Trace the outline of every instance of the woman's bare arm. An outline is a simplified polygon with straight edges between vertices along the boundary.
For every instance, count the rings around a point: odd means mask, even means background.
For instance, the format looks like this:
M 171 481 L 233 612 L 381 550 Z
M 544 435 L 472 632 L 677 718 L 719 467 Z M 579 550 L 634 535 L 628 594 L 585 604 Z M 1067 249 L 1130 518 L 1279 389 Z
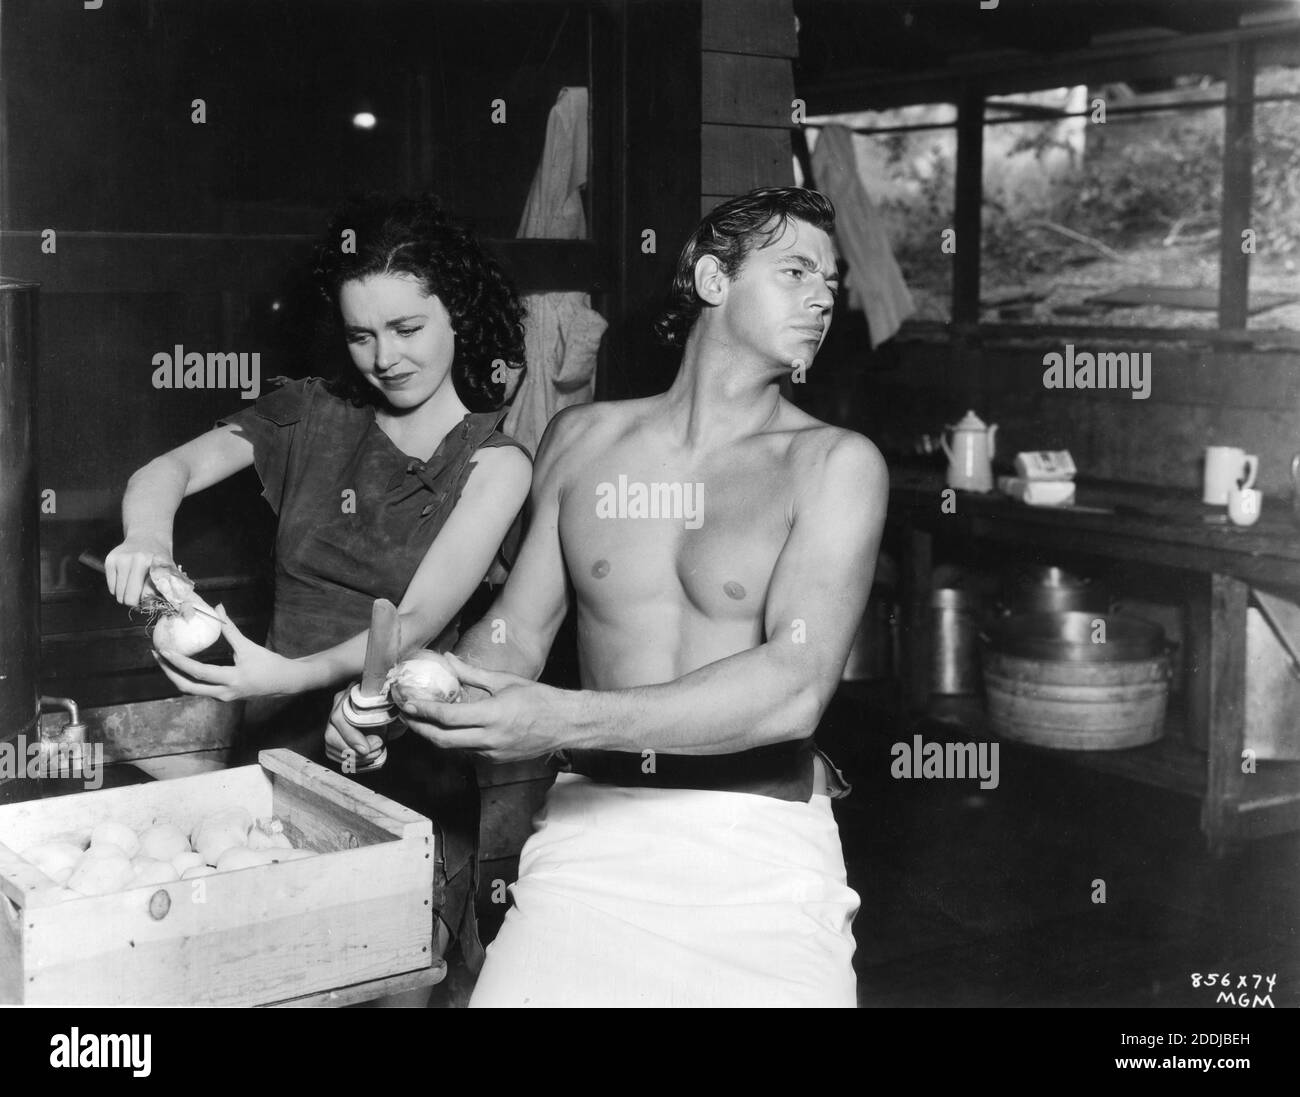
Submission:
M 436 637 L 465 603 L 486 574 L 499 547 L 521 507 L 529 487 L 532 465 L 523 453 L 511 448 L 481 450 L 461 497 L 410 581 L 399 607 L 404 649 L 410 651 Z M 222 630 L 235 655 L 234 666 L 211 665 L 173 653 L 164 653 L 163 671 L 182 691 L 226 701 L 255 696 L 295 694 L 333 686 L 353 680 L 362 672 L 369 633 L 367 629 L 329 649 L 295 659 L 286 658 L 250 641 L 229 621 Z
M 510 447 L 481 450 L 461 497 L 420 564 L 399 605 L 403 651 L 409 652 L 423 646 L 442 632 L 485 577 L 500 546 L 526 499 L 531 478 L 531 462 L 521 451 Z M 304 689 L 321 688 L 349 681 L 362 673 L 368 630 L 334 647 L 296 661 L 304 667 Z
M 236 427 L 226 426 L 214 429 L 150 461 L 131 476 L 122 503 L 123 542 L 110 552 L 104 561 L 108 589 L 121 604 L 137 606 L 149 567 L 155 563 L 172 563 L 174 517 L 183 499 L 252 465 L 254 448 L 250 440 L 236 432 Z

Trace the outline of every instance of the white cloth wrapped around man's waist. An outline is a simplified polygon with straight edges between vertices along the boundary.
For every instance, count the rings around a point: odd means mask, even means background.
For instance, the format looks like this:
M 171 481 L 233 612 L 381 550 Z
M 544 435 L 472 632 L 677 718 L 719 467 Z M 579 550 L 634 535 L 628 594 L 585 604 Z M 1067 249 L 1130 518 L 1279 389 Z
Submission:
M 511 887 L 513 906 L 490 949 L 471 1006 L 855 1006 L 852 924 L 860 899 L 847 885 L 841 845 L 828 796 L 814 795 L 806 803 L 743 793 L 599 784 L 577 774 L 560 772 L 521 855 L 519 881 Z

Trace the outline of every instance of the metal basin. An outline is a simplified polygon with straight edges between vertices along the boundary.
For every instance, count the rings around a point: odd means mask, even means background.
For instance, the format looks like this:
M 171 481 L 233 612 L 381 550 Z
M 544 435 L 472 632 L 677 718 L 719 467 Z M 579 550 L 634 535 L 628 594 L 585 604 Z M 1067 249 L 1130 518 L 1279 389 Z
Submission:
M 1022 658 L 1067 662 L 1113 662 L 1154 658 L 1164 652 L 1164 635 L 1161 626 L 1139 618 L 1087 612 L 1015 614 L 998 620 L 985 630 L 982 638 L 994 651 Z
M 1009 594 L 1008 601 L 1012 613 L 1063 613 L 1077 611 L 1105 610 L 1107 605 L 1106 593 L 1094 585 L 1090 579 L 1075 575 L 1056 566 L 1043 566 L 1029 569 L 1018 574 Z

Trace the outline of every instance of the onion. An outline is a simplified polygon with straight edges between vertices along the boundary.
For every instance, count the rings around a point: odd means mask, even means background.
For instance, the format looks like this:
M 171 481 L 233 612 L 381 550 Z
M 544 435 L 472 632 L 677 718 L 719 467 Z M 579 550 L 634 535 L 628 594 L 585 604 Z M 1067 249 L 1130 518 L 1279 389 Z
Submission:
M 192 596 L 193 600 L 182 604 L 178 613 L 168 613 L 160 617 L 154 627 L 152 634 L 153 646 L 157 651 L 172 651 L 185 656 L 192 656 L 198 654 L 214 644 L 221 635 L 222 622 L 208 613 L 216 614 L 214 610 L 196 596 Z
M 400 685 L 404 697 L 411 700 L 424 700 L 442 702 L 458 702 L 464 699 L 464 695 L 459 679 L 444 656 L 431 650 L 421 650 L 391 669 L 387 675 L 385 684 L 391 691 L 392 685 Z

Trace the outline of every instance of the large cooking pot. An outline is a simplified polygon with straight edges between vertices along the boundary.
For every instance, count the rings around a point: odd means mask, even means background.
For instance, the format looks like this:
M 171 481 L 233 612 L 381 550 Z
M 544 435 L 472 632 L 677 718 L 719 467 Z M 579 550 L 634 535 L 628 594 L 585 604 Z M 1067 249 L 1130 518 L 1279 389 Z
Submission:
M 1001 618 L 987 627 L 983 636 L 985 642 L 993 651 L 1022 658 L 1067 662 L 1113 662 L 1148 659 L 1161 655 L 1165 648 L 1163 631 L 1159 625 L 1139 618 L 1086 612 L 1015 614 Z
M 1108 603 L 1105 591 L 1088 579 L 1054 566 L 1039 566 L 1021 571 L 1009 588 L 1006 599 L 1007 609 L 1013 614 L 1034 613 L 1063 613 L 1079 611 L 1105 611 Z

